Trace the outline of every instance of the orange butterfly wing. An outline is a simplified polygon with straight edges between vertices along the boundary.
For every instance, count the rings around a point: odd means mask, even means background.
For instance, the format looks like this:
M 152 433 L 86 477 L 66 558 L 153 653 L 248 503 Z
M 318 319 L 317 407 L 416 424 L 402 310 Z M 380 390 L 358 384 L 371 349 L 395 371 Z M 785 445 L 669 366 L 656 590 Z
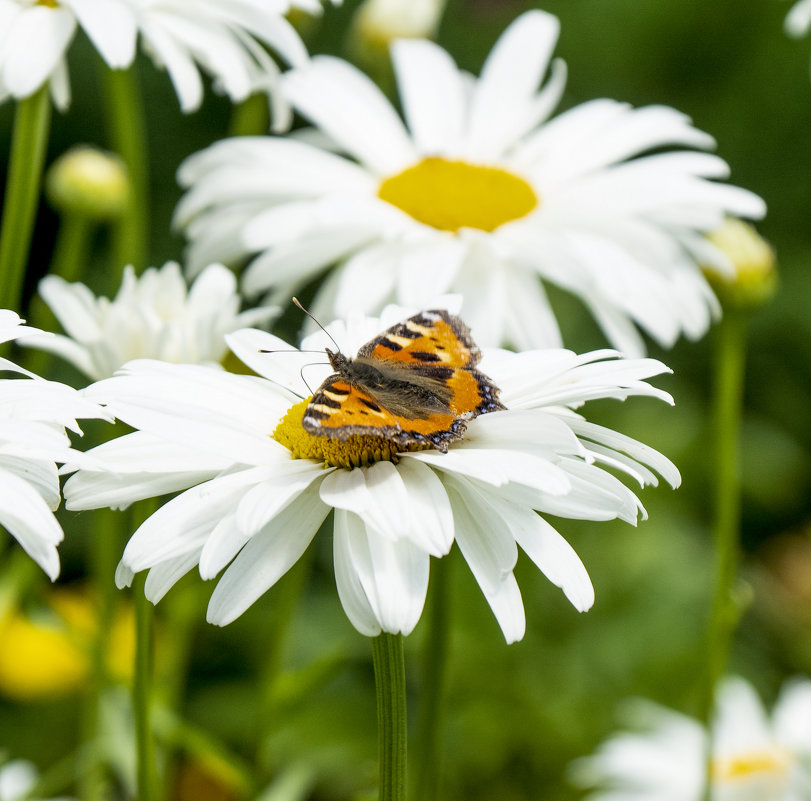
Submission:
M 342 439 L 358 434 L 384 437 L 399 444 L 431 444 L 445 451 L 449 442 L 462 436 L 466 421 L 482 413 L 504 408 L 498 400 L 498 390 L 487 377 L 474 369 L 481 355 L 463 322 L 445 310 L 422 312 L 392 327 L 362 347 L 355 360 L 343 360 L 337 373 L 329 377 L 316 392 L 303 419 L 304 428 L 310 433 Z

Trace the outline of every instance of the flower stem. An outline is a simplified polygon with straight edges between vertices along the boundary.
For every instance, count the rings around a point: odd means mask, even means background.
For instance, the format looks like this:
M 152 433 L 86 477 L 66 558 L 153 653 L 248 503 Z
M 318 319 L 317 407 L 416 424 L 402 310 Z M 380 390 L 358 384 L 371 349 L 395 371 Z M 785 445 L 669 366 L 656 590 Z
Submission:
M 268 624 L 266 635 L 267 648 L 262 672 L 260 676 L 257 709 L 259 735 L 258 740 L 257 763 L 260 774 L 271 768 L 269 756 L 267 752 L 267 738 L 272 729 L 277 702 L 278 681 L 281 674 L 282 658 L 290 628 L 310 576 L 314 549 L 309 547 L 299 560 L 273 589 L 274 613 Z
M 255 136 L 267 134 L 270 124 L 267 97 L 263 94 L 254 94 L 238 105 L 234 106 L 229 123 L 227 136 L 231 137 L 242 136 Z
M 93 512 L 93 536 L 88 554 L 97 596 L 97 630 L 94 636 L 92 659 L 92 681 L 87 694 L 84 719 L 84 738 L 88 753 L 87 768 L 81 778 L 81 798 L 85 801 L 102 801 L 109 796 L 109 783 L 102 754 L 101 731 L 101 699 L 109 684 L 107 661 L 109 650 L 109 636 L 113 622 L 117 598 L 114 577 L 117 562 L 121 549 L 119 541 L 120 513 L 108 508 L 100 508 Z
M 10 168 L 3 202 L 2 221 L 0 225 L 0 308 L 20 309 L 24 277 L 36 212 L 49 129 L 51 109 L 48 85 L 46 84 L 34 94 L 18 103 L 13 126 L 10 160 Z
M 106 79 L 108 114 L 113 149 L 121 156 L 127 168 L 130 190 L 126 211 L 115 227 L 115 265 L 118 270 L 131 263 L 139 273 L 148 265 L 148 224 L 149 168 L 145 118 L 141 93 L 134 66 L 126 70 L 106 70 Z
M 407 746 L 405 670 L 402 634 L 384 633 L 372 639 L 374 668 L 377 696 L 378 740 L 379 752 L 379 801 L 406 801 L 406 762 Z
M 440 750 L 438 743 L 443 708 L 442 704 L 448 649 L 450 583 L 452 567 L 450 555 L 434 561 L 431 572 L 431 592 L 426 620 L 428 627 L 423 653 L 421 691 L 417 724 L 415 761 L 417 766 L 417 775 L 414 796 L 419 801 L 432 801 L 439 796 Z
M 145 595 L 146 571 L 136 574 L 133 584 L 135 613 L 136 641 L 135 669 L 133 683 L 133 700 L 135 724 L 137 767 L 137 801 L 157 801 L 157 787 L 154 745 L 151 721 L 151 710 L 153 651 L 153 606 Z
M 702 702 L 702 717 L 705 722 L 709 722 L 712 712 L 715 688 L 724 670 L 731 646 L 732 636 L 740 614 L 739 604 L 735 596 L 734 585 L 739 560 L 740 496 L 740 457 L 739 438 L 742 413 L 747 319 L 746 313 L 732 309 L 727 311 L 716 332 L 715 353 L 714 419 L 716 460 L 715 469 L 716 480 L 715 491 L 714 526 L 716 557 L 716 571 L 715 590 L 708 629 L 707 650 L 708 658 Z

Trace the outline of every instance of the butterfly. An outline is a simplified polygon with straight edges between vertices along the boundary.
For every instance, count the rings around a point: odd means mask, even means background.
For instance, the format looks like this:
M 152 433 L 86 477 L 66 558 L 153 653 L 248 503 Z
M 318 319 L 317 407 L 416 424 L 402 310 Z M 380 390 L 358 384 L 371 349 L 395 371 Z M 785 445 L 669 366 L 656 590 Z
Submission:
M 344 440 L 353 435 L 378 436 L 402 446 L 431 445 L 446 453 L 449 443 L 462 437 L 468 421 L 481 414 L 506 408 L 499 401 L 499 390 L 476 366 L 481 356 L 467 326 L 457 317 L 443 310 L 433 310 L 419 313 L 391 327 L 361 347 L 355 358 L 325 349 L 334 372 L 317 389 L 305 411 L 301 424 L 308 433 Z

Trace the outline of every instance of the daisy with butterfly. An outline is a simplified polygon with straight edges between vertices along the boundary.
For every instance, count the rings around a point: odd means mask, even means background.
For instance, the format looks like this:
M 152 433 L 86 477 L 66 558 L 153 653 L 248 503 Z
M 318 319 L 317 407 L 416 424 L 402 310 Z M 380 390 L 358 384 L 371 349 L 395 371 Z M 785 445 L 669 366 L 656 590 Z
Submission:
M 269 333 L 247 328 L 227 336 L 229 347 L 257 376 L 235 375 L 210 367 L 137 360 L 85 392 L 136 430 L 90 451 L 104 470 L 79 470 L 64 486 L 68 509 L 125 506 L 139 499 L 181 491 L 141 525 L 127 545 L 116 577 L 120 586 L 147 569 L 146 594 L 155 603 L 195 565 L 205 580 L 223 573 L 209 601 L 208 621 L 223 626 L 241 615 L 300 558 L 331 511 L 336 582 L 342 606 L 355 628 L 365 635 L 411 632 L 420 618 L 428 585 L 430 557 L 445 556 L 456 541 L 509 643 L 521 639 L 525 628 L 524 608 L 513 572 L 520 547 L 581 612 L 590 607 L 595 596 L 587 572 L 570 544 L 537 512 L 589 520 L 623 519 L 633 524 L 644 510 L 636 496 L 606 466 L 643 484 L 656 484 L 655 471 L 676 487 L 679 473 L 666 457 L 619 433 L 590 423 L 572 410 L 589 399 L 647 394 L 671 402 L 669 395 L 644 381 L 668 369 L 653 359 L 620 359 L 608 349 L 580 355 L 562 349 L 513 353 L 494 349 L 481 355 L 464 322 L 441 308 L 412 315 L 400 307 L 387 307 L 380 319 L 353 316 L 305 338 L 300 351 Z M 312 365 L 324 381 L 311 398 L 301 375 L 313 349 L 326 350 L 332 338 L 341 351 L 328 353 L 332 365 Z

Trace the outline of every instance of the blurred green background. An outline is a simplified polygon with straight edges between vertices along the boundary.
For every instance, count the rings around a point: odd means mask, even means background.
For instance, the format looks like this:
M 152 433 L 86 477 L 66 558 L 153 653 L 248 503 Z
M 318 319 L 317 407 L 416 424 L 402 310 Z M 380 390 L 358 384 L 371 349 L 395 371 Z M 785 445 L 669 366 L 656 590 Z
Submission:
M 811 279 L 811 77 L 811 40 L 789 40 L 781 28 L 790 4 L 781 0 L 652 0 L 550 0 L 544 4 L 491 0 L 450 0 L 438 38 L 463 67 L 476 72 L 501 30 L 524 9 L 538 6 L 559 16 L 563 27 L 557 54 L 569 63 L 568 87 L 561 108 L 604 95 L 638 105 L 669 104 L 691 115 L 698 127 L 714 135 L 736 183 L 764 196 L 770 213 L 759 229 L 777 251 L 781 286 L 773 302 L 751 318 L 743 438 L 745 576 L 753 599 L 736 636 L 731 669 L 750 678 L 770 702 L 784 677 L 811 672 Z M 713 333 L 697 344 L 682 340 L 670 353 L 651 348 L 675 373 L 655 381 L 675 396 L 674 410 L 648 398 L 592 404 L 587 414 L 665 452 L 682 470 L 683 487 L 648 489 L 641 495 L 651 519 L 637 526 L 553 521 L 578 550 L 592 577 L 598 599 L 589 614 L 580 614 L 522 557 L 517 572 L 527 611 L 527 634 L 522 642 L 508 647 L 466 567 L 454 553 L 448 576 L 452 592 L 449 671 L 442 734 L 443 798 L 564 801 L 580 796 L 565 780 L 565 764 L 590 750 L 616 726 L 616 703 L 631 695 L 646 696 L 691 713 L 696 711 L 713 562 L 709 526 L 714 468 L 709 410 Z M 188 736 L 175 749 L 173 798 L 242 799 L 240 784 L 212 753 L 241 766 L 258 784 L 283 775 L 302 792 L 281 798 L 368 799 L 375 783 L 375 712 L 369 644 L 346 621 L 335 594 L 329 538 L 320 537 L 310 571 L 287 577 L 233 625 L 219 630 L 204 624 L 204 606 L 211 588 L 192 574 L 158 606 L 159 621 L 172 633 L 181 620 L 185 641 L 165 644 L 158 656 L 182 665 L 188 656 L 188 680 L 177 689 L 179 714 L 207 744 Z M 142 58 L 138 65 L 148 103 L 152 184 L 152 264 L 181 257 L 183 242 L 170 231 L 170 216 L 180 194 L 173 176 L 182 158 L 227 134 L 231 105 L 209 92 L 202 111 L 183 117 L 167 80 Z M 82 698 L 80 692 L 36 700 L 0 696 L 0 747 L 70 781 L 70 759 L 82 730 Z M 72 108 L 54 119 L 48 161 L 78 141 L 106 146 L 98 60 L 85 41 L 71 51 Z M 296 580 L 307 581 L 307 591 L 280 650 L 284 678 L 268 702 L 264 736 L 260 736 L 259 685 L 279 635 L 281 612 Z M 90 535 L 87 516 L 59 512 L 67 531 L 60 585 L 77 586 L 83 578 Z M 357 3 L 347 1 L 307 27 L 310 52 L 344 53 L 347 24 Z M 584 351 L 604 343 L 577 303 L 559 296 L 567 346 Z M 29 297 L 48 262 L 57 226 L 55 214 L 42 202 L 27 287 Z M 107 242 L 98 240 L 88 282 L 97 293 L 114 293 L 118 274 L 107 262 Z M 423 623 L 406 642 L 412 723 L 416 718 Z M 12 105 L 0 106 L 0 153 L 7 154 Z M 43 585 L 27 600 L 32 609 L 46 602 Z M 61 377 L 80 386 L 80 377 L 65 372 Z

